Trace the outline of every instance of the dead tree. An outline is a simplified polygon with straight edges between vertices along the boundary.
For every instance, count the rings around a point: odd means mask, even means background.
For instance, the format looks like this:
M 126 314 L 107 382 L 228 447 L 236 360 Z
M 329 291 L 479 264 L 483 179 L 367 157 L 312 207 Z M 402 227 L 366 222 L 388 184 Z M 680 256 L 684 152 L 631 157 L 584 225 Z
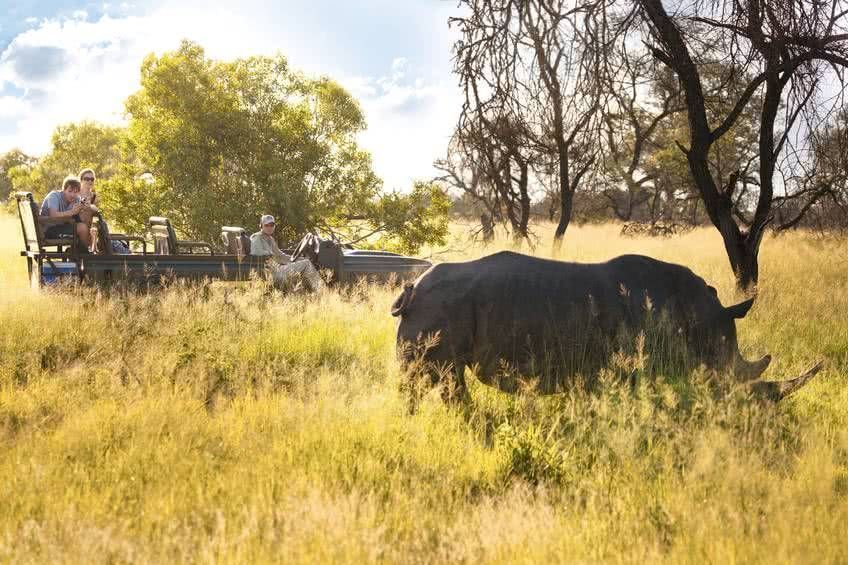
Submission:
M 436 160 L 433 166 L 441 173 L 434 179 L 447 187 L 450 192 L 459 193 L 474 202 L 475 208 L 480 209 L 495 222 L 501 221 L 501 205 L 499 196 L 490 183 L 481 182 L 481 172 L 480 157 L 471 144 L 466 143 L 455 134 L 449 143 L 445 158 Z
M 658 220 L 663 211 L 659 205 L 663 195 L 656 182 L 658 174 L 645 168 L 645 159 L 657 145 L 654 138 L 659 126 L 677 113 L 684 110 L 681 93 L 676 80 L 654 67 L 650 53 L 628 45 L 628 40 L 624 39 L 604 54 L 607 63 L 603 68 L 607 71 L 599 75 L 608 101 L 601 107 L 603 142 L 602 148 L 604 176 L 610 181 L 602 192 L 615 216 L 621 221 L 630 221 L 638 208 L 648 206 L 650 221 Z M 652 85 L 649 96 L 644 95 L 648 85 Z
M 455 47 L 455 70 L 466 93 L 460 125 L 482 114 L 480 110 L 496 108 L 506 116 L 510 128 L 521 134 L 521 147 L 530 164 L 539 167 L 556 166 L 558 180 L 559 220 L 555 234 L 555 247 L 560 245 L 572 215 L 574 192 L 595 161 L 596 138 L 590 134 L 600 106 L 598 85 L 591 80 L 601 47 L 596 41 L 603 36 L 597 3 L 580 4 L 566 8 L 565 0 L 461 0 L 469 15 L 450 19 L 452 25 L 457 25 L 462 35 Z M 518 170 L 517 179 L 524 179 L 531 171 Z
M 812 153 L 792 160 L 798 165 L 796 174 L 783 178 L 783 187 L 791 187 L 792 191 L 784 189 L 784 194 L 775 198 L 775 231 L 780 232 L 806 224 L 814 226 L 821 231 L 848 228 L 848 109 L 842 109 L 829 124 L 812 133 Z
M 848 13 L 839 2 L 825 3 L 818 0 L 777 1 L 745 0 L 716 0 L 685 5 L 670 15 L 660 0 L 636 0 L 641 16 L 647 27 L 654 56 L 677 75 L 684 93 L 689 129 L 688 146 L 679 145 L 686 156 L 691 174 L 711 221 L 721 234 L 731 267 L 741 289 L 750 289 L 759 279 L 758 254 L 763 235 L 774 218 L 774 180 L 777 163 L 787 145 L 805 134 L 795 125 L 799 115 L 804 114 L 810 124 L 814 124 L 819 80 L 828 70 L 848 68 L 848 35 L 845 24 Z M 717 182 L 709 166 L 710 148 L 730 131 L 756 93 L 761 97 L 757 159 L 757 186 L 750 186 L 753 211 L 747 222 L 734 212 L 735 193 L 740 187 L 741 171 L 735 171 L 725 184 Z M 704 65 L 718 59 L 740 77 L 751 77 L 742 93 L 718 123 L 709 123 L 701 74 Z M 697 25 L 697 33 L 683 33 L 687 25 Z M 694 45 L 711 47 L 701 57 Z M 844 85 L 842 72 L 832 73 Z
M 465 188 L 466 192 L 470 189 L 478 195 L 478 200 L 487 207 L 491 217 L 508 223 L 514 238 L 517 242 L 525 239 L 530 243 L 529 222 L 531 209 L 530 188 L 530 171 L 532 155 L 526 147 L 527 136 L 522 126 L 504 111 L 505 107 L 499 99 L 482 100 L 476 83 L 471 82 L 471 94 L 474 100 L 473 109 L 463 113 L 455 135 L 457 151 L 462 154 L 465 162 L 474 169 L 475 186 Z M 488 199 L 481 195 L 489 195 Z

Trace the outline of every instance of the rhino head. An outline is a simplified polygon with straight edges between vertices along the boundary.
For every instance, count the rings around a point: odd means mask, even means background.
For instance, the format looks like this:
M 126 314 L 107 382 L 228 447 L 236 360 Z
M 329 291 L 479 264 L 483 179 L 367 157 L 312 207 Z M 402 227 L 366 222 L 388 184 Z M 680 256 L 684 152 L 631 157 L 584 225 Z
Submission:
M 770 364 L 772 357 L 768 354 L 755 361 L 749 361 L 744 358 L 739 351 L 735 325 L 735 321 L 745 317 L 754 304 L 754 297 L 740 303 L 724 308 L 722 314 L 730 330 L 727 339 L 728 350 L 726 354 L 728 362 L 733 373 L 739 380 L 748 381 L 758 379 Z
M 772 357 L 767 354 L 755 361 L 747 361 L 739 351 L 735 325 L 735 320 L 744 318 L 753 306 L 754 297 L 729 307 L 721 307 L 706 333 L 706 346 L 708 358 L 715 367 L 730 370 L 739 381 L 746 383 L 753 395 L 769 400 L 778 401 L 797 391 L 813 378 L 822 369 L 823 363 L 819 362 L 799 376 L 791 379 L 780 381 L 768 381 L 761 379 L 762 375 L 771 363 Z

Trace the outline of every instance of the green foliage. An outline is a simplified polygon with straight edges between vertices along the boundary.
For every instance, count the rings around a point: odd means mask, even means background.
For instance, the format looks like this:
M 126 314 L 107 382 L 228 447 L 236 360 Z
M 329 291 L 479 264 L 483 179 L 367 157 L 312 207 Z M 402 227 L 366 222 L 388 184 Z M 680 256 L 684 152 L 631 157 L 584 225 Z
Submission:
M 0 198 L 5 198 L 11 194 L 14 190 L 14 186 L 12 181 L 13 169 L 26 169 L 35 162 L 34 158 L 29 156 L 18 149 L 13 149 L 0 156 Z
M 511 477 L 519 477 L 535 485 L 545 482 L 558 482 L 564 479 L 564 453 L 561 446 L 551 434 L 546 434 L 541 427 L 532 423 L 526 426 L 516 427 L 505 421 L 496 430 L 496 445 L 506 458 L 506 474 Z
M 177 229 L 193 237 L 217 241 L 221 225 L 255 226 L 261 213 L 271 213 L 278 219 L 278 237 L 290 242 L 307 231 L 321 229 L 344 233 L 352 218 L 357 218 L 373 230 L 386 232 L 407 250 L 415 251 L 423 243 L 442 241 L 431 233 L 416 232 L 403 224 L 416 221 L 428 226 L 434 212 L 420 207 L 421 196 L 398 197 L 390 194 L 385 205 L 380 195 L 381 183 L 371 169 L 370 155 L 356 145 L 356 136 L 366 125 L 359 104 L 339 85 L 327 77 L 313 79 L 291 70 L 284 56 L 252 57 L 225 62 L 208 59 L 200 46 L 185 41 L 176 52 L 147 56 L 141 68 L 141 89 L 127 100 L 126 107 L 130 119 L 124 151 L 124 165 L 111 183 L 103 205 L 127 230 L 141 230 L 152 211 L 170 217 Z
M 11 171 L 10 175 L 15 191 L 31 191 L 39 199 L 51 190 L 61 189 L 62 180 L 69 174 L 76 175 L 83 168 L 91 168 L 95 170 L 98 178 L 97 192 L 101 190 L 100 181 L 109 179 L 116 173 L 121 161 L 119 142 L 122 132 L 120 128 L 87 121 L 62 125 L 56 128 L 51 139 L 51 151 L 41 159 L 26 161 Z
M 449 229 L 448 217 L 451 207 L 450 197 L 436 182 L 414 182 L 413 191 L 409 194 L 391 193 L 373 202 L 369 210 L 369 216 L 382 223 L 382 231 L 386 234 L 374 243 L 373 247 L 405 253 L 415 253 L 421 244 L 439 245 L 445 242 Z

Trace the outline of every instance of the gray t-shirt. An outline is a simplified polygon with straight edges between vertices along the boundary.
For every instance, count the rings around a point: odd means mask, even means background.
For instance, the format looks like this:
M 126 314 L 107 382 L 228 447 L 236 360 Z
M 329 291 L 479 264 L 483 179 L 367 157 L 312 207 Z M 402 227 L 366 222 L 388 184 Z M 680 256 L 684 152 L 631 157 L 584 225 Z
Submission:
M 53 210 L 56 212 L 66 212 L 75 206 L 76 200 L 70 203 L 67 203 L 63 195 L 63 191 L 55 190 L 49 193 L 43 200 L 40 211 L 40 216 L 49 216 L 49 210 Z
M 270 256 L 279 263 L 284 265 L 291 263 L 291 257 L 280 250 L 275 240 L 271 236 L 264 234 L 261 230 L 251 235 L 250 239 L 251 243 L 251 249 L 250 254 L 254 256 Z

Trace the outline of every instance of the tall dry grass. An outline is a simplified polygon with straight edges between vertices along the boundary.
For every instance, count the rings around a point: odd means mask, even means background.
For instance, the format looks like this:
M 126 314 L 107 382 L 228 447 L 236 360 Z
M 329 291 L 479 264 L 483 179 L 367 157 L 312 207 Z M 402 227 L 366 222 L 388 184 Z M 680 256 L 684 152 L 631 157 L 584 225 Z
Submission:
M 793 233 L 764 241 L 762 256 L 762 282 L 756 307 L 738 327 L 745 354 L 774 353 L 772 376 L 789 376 L 822 357 L 828 363 L 822 375 L 794 398 L 775 407 L 752 402 L 742 389 L 717 397 L 702 375 L 692 374 L 683 388 L 675 374 L 641 379 L 635 390 L 610 378 L 599 391 L 546 397 L 505 395 L 473 382 L 469 406 L 448 409 L 432 394 L 415 417 L 406 416 L 393 349 L 395 322 L 387 313 L 396 291 L 380 287 L 362 287 L 313 296 L 268 294 L 260 286 L 174 286 L 156 293 L 107 295 L 92 287 L 34 294 L 27 289 L 16 219 L 3 217 L 0 228 L 0 560 L 20 562 L 77 561 L 492 562 L 589 561 L 620 562 L 844 562 L 848 553 L 848 300 L 846 242 Z M 592 262 L 630 251 L 687 264 L 717 287 L 725 304 L 737 297 L 718 237 L 706 228 L 674 239 L 621 239 L 615 226 L 570 228 L 562 258 Z M 438 258 L 471 258 L 511 245 L 504 239 L 487 249 L 469 247 L 463 229 L 456 225 L 453 243 Z

